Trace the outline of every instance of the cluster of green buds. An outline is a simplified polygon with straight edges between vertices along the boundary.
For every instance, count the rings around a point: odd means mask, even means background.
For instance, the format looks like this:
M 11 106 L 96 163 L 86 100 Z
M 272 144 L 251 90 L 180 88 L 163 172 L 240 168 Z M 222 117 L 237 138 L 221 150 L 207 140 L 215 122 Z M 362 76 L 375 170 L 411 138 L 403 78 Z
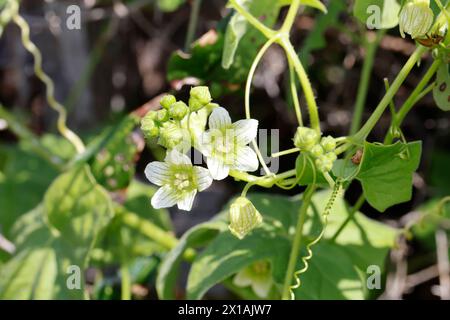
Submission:
M 434 19 L 434 14 L 430 6 L 430 0 L 409 0 L 403 7 L 400 13 L 399 22 L 400 30 L 402 37 L 405 37 L 405 33 L 410 34 L 413 39 L 424 37 L 429 31 L 433 23 Z
M 229 229 L 233 235 L 240 239 L 242 239 L 250 232 L 255 228 L 262 223 L 263 219 L 259 212 L 252 203 L 252 202 L 245 197 L 239 197 L 232 203 L 230 207 L 229 216 L 230 222 Z
M 197 112 L 211 104 L 212 99 L 208 87 L 193 87 L 190 92 L 189 106 L 182 101 L 177 101 L 174 95 L 166 95 L 160 100 L 161 109 L 156 111 L 151 111 L 141 120 L 141 129 L 147 138 L 159 138 L 158 143 L 169 150 L 181 145 L 191 135 L 186 134 L 187 126 L 185 121 L 190 113 Z
M 296 147 L 300 149 L 301 152 L 307 153 L 315 159 L 315 163 L 317 168 L 322 172 L 327 172 L 331 171 L 334 163 L 337 160 L 337 156 L 335 152 L 336 148 L 336 139 L 330 136 L 322 137 L 317 131 L 310 128 L 304 127 L 299 127 L 294 138 L 294 143 Z

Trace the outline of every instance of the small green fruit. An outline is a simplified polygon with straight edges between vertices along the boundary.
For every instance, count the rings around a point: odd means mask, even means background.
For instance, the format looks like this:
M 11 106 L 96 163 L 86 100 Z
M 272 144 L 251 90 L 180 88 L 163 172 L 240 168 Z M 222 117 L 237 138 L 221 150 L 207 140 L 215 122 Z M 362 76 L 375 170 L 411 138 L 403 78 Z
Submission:
M 207 105 L 212 101 L 212 98 L 208 87 L 204 86 L 199 86 L 191 89 L 190 93 L 189 106 L 193 112 L 197 111 L 201 109 Z
M 177 102 L 170 107 L 170 116 L 174 119 L 178 120 L 182 120 L 188 113 L 189 112 L 189 108 L 184 102 L 180 101 L 178 102 Z

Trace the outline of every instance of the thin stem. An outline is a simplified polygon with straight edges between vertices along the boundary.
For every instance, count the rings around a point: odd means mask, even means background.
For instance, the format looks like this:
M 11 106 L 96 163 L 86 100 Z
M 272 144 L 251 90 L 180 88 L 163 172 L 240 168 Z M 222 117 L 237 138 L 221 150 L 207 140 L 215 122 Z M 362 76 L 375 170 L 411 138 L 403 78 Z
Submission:
M 46 96 L 49 106 L 58 113 L 57 127 L 61 134 L 74 145 L 78 153 L 82 153 L 86 148 L 81 140 L 74 132 L 67 128 L 66 124 L 67 118 L 67 114 L 65 108 L 54 98 L 54 84 L 50 77 L 42 70 L 42 56 L 39 50 L 31 40 L 30 37 L 30 29 L 28 23 L 17 13 L 12 17 L 15 24 L 20 28 L 21 32 L 22 42 L 24 46 L 34 57 L 34 69 L 36 76 L 46 85 Z
M 387 108 L 397 92 L 413 68 L 416 63 L 420 60 L 423 54 L 427 51 L 427 47 L 419 46 L 415 51 L 410 57 L 407 62 L 398 75 L 392 84 L 389 90 L 383 98 L 375 110 L 372 115 L 367 121 L 363 127 L 354 135 L 352 139 L 354 143 L 358 144 L 363 142 L 378 122 L 385 110 Z
M 131 227 L 150 239 L 151 239 L 168 249 L 173 249 L 178 244 L 178 240 L 170 233 L 163 230 L 159 227 L 147 220 L 142 219 L 134 213 L 130 212 L 125 212 L 122 217 L 122 222 L 126 225 Z M 185 251 L 184 258 L 188 261 L 193 261 L 196 254 L 193 249 L 188 249 Z
M 276 158 L 295 153 L 300 152 L 300 149 L 298 148 L 293 148 L 288 150 L 287 150 L 276 153 L 274 153 L 270 156 L 273 158 Z
M 190 48 L 195 36 L 196 29 L 197 27 L 199 14 L 202 1 L 203 0 L 193 0 L 193 2 L 190 17 L 187 34 L 185 44 L 185 50 L 186 52 L 190 52 Z
M 330 241 L 335 242 L 338 237 L 342 232 L 348 224 L 354 217 L 355 215 L 361 208 L 364 204 L 366 200 L 364 196 L 365 195 L 361 195 L 349 213 L 347 218 L 346 219 L 331 238 Z
M 123 263 L 120 268 L 121 280 L 121 300 L 131 300 L 131 279 L 130 272 L 128 266 L 124 263 Z
M 288 61 L 289 66 L 290 82 L 290 86 L 294 108 L 296 114 L 297 120 L 300 126 L 303 126 L 303 121 L 300 104 L 298 94 L 297 86 L 294 67 L 290 60 Z
M 279 44 L 283 47 L 286 52 L 289 63 L 293 65 L 302 86 L 307 104 L 310 118 L 311 126 L 314 129 L 319 133 L 321 133 L 320 127 L 320 123 L 317 104 L 315 98 L 313 89 L 311 83 L 307 74 L 295 50 L 290 41 L 288 37 L 281 37 L 279 40 Z
M 419 100 L 418 98 L 421 96 L 423 91 L 439 68 L 442 62 L 441 60 L 435 60 L 414 90 L 399 110 L 395 116 L 392 121 L 391 128 L 388 134 L 385 139 L 385 144 L 390 144 L 394 138 L 392 133 L 392 129 L 400 127 L 406 116 L 411 110 L 414 106 Z
M 309 185 L 305 191 L 303 197 L 302 204 L 299 211 L 299 215 L 295 232 L 295 234 L 286 273 L 283 287 L 282 298 L 284 300 L 288 300 L 290 297 L 290 288 L 294 274 L 296 265 L 298 259 L 303 238 L 303 229 L 307 216 L 307 212 L 311 202 L 312 197 L 316 188 L 315 185 Z
M 230 0 L 230 4 L 232 8 L 233 8 L 240 14 L 254 27 L 262 33 L 269 39 L 274 37 L 276 33 L 275 31 L 271 29 L 266 26 L 250 13 L 235 0 Z
M 294 24 L 297 13 L 301 4 L 301 0 L 293 0 L 290 6 L 288 13 L 282 26 L 280 31 L 286 33 L 288 33 L 292 28 L 293 24 Z
M 245 111 L 247 119 L 251 119 L 250 107 L 251 103 L 250 102 L 250 98 L 251 88 L 253 80 L 257 67 L 262 59 L 264 55 L 270 47 L 276 40 L 276 38 L 268 40 L 258 53 L 250 69 L 246 84 L 245 95 Z M 252 144 L 260 162 L 267 176 L 273 175 L 267 166 L 256 141 L 257 140 L 252 140 Z
M 234 178 L 239 181 L 243 181 L 249 183 L 253 183 L 251 184 L 266 188 L 270 188 L 274 186 L 278 182 L 292 177 L 296 175 L 296 171 L 297 170 L 293 169 L 280 174 L 262 177 L 254 176 L 244 172 L 233 170 L 230 171 L 230 176 Z
M 379 30 L 375 37 L 367 39 L 365 43 L 366 56 L 365 57 L 363 67 L 361 72 L 360 83 L 358 89 L 357 97 L 354 109 L 352 122 L 350 131 L 350 135 L 353 135 L 360 129 L 364 110 L 367 99 L 368 90 L 370 85 L 370 81 L 371 75 L 373 68 L 377 49 L 381 40 L 385 33 L 385 30 Z

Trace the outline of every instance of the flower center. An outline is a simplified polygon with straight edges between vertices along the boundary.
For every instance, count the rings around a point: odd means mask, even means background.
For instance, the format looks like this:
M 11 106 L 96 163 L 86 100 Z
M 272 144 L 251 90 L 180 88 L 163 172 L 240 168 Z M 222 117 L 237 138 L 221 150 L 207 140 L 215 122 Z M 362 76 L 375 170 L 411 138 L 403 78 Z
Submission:
M 189 175 L 186 173 L 176 173 L 174 176 L 173 185 L 175 188 L 181 191 L 183 191 L 189 189 L 191 185 L 191 183 Z

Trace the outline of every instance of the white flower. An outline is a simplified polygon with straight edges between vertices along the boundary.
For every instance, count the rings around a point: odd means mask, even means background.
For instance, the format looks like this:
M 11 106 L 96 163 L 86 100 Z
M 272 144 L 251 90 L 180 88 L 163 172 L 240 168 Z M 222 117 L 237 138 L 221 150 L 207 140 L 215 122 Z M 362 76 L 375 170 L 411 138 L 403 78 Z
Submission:
M 209 119 L 209 130 L 203 133 L 200 144 L 200 150 L 207 159 L 207 165 L 213 178 L 217 180 L 221 180 L 227 177 L 230 170 L 235 170 L 247 172 L 251 172 L 257 170 L 259 163 L 256 153 L 247 145 L 256 138 L 258 125 L 258 121 L 253 119 L 246 120 L 242 120 L 232 123 L 229 114 L 226 109 L 217 106 L 213 111 Z
M 273 283 L 271 272 L 270 264 L 265 261 L 261 261 L 253 264 L 243 269 L 234 277 L 233 282 L 236 286 L 241 287 L 246 287 L 251 286 L 256 295 L 261 298 L 267 298 L 272 287 Z
M 175 150 L 168 152 L 164 162 L 152 162 L 148 164 L 145 170 L 145 174 L 148 180 L 161 187 L 154 195 L 151 200 L 151 204 L 155 209 L 172 207 L 177 203 L 179 210 L 191 211 L 194 199 L 198 191 L 203 191 L 209 187 L 213 180 L 208 170 L 197 166 L 193 166 L 189 157 Z

